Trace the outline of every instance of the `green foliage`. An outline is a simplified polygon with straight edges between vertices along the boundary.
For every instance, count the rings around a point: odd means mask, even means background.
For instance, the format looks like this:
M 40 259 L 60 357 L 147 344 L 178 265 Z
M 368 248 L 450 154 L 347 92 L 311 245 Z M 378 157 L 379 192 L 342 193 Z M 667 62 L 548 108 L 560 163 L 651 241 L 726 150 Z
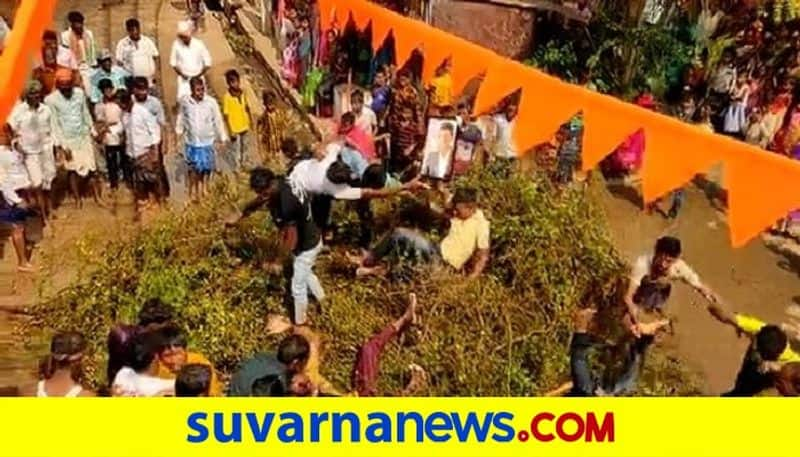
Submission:
M 571 41 L 563 42 L 553 40 L 539 47 L 537 47 L 531 59 L 526 60 L 525 63 L 542 69 L 551 74 L 571 82 L 576 82 L 581 74 L 577 72 L 580 67 L 578 64 L 578 59 L 573 45 Z
M 567 352 L 571 329 L 571 315 L 588 292 L 595 292 L 597 305 L 607 311 L 618 310 L 617 287 L 626 269 L 614 250 L 598 210 L 582 190 L 555 190 L 545 178 L 514 175 L 506 178 L 500 171 L 482 170 L 465 177 L 457 185 L 473 185 L 480 190 L 482 206 L 492 222 L 492 257 L 488 274 L 474 282 L 446 269 L 408 266 L 401 271 L 414 274 L 358 281 L 339 247 L 322 256 L 316 268 L 328 295 L 322 310 L 312 310 L 313 327 L 323 335 L 323 374 L 343 389 L 348 388 L 357 347 L 402 312 L 408 292 L 414 291 L 419 295 L 422 323 L 388 346 L 382 360 L 379 390 L 388 395 L 400 390 L 408 364 L 414 361 L 430 373 L 429 395 L 531 395 L 545 392 L 569 378 Z M 243 184 L 220 180 L 209 201 L 179 214 L 169 213 L 134 234 L 130 239 L 113 241 L 86 252 L 82 276 L 66 289 L 45 297 L 31 310 L 34 318 L 24 331 L 31 342 L 39 338 L 36 329 L 77 329 L 87 336 L 92 347 L 86 374 L 94 387 L 104 384 L 105 338 L 114 322 L 132 322 L 140 302 L 157 296 L 174 304 L 193 348 L 205 354 L 224 373 L 230 373 L 245 356 L 274 349 L 279 337 L 265 335 L 264 318 L 269 313 L 282 312 L 282 278 L 265 274 L 258 266 L 275 253 L 276 234 L 267 214 L 259 213 L 235 229 L 224 229 L 221 219 L 227 211 L 247 199 Z M 664 356 L 656 347 L 648 363 L 652 367 L 641 390 L 648 394 L 689 394 L 697 391 L 679 366 L 663 364 Z M 387 229 L 398 222 L 428 224 L 416 201 L 406 200 L 376 204 L 376 227 Z M 354 212 L 343 206 L 336 209 L 345 220 L 340 226 L 340 240 L 354 237 Z M 612 335 L 619 320 L 613 316 L 604 327 Z

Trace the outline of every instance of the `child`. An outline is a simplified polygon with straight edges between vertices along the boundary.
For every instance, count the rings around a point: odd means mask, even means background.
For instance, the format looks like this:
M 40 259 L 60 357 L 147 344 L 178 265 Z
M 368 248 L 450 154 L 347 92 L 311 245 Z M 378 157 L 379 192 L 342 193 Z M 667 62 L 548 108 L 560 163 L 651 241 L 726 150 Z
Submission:
M 175 397 L 208 397 L 210 389 L 213 370 L 207 365 L 195 363 L 185 365 L 181 368 L 176 378 L 175 385 Z
M 175 379 L 187 365 L 194 364 L 202 365 L 208 367 L 211 371 L 207 393 L 211 396 L 222 396 L 222 387 L 218 380 L 210 362 L 200 353 L 187 351 L 187 340 L 183 333 L 174 325 L 170 325 L 155 331 L 157 332 L 159 341 L 157 350 L 158 364 L 157 376 L 162 379 Z
M 746 113 L 750 88 L 746 74 L 739 74 L 736 80 L 736 84 L 731 94 L 731 101 L 725 113 L 723 125 L 723 132 L 730 135 L 741 139 L 747 127 L 747 120 Z
M 377 132 L 378 123 L 376 114 L 371 108 L 364 105 L 364 94 L 359 90 L 355 90 L 351 96 L 352 113 L 356 116 L 355 125 L 373 138 Z
M 246 144 L 248 140 L 251 126 L 251 113 L 242 89 L 240 75 L 236 70 L 232 69 L 226 72 L 225 76 L 228 87 L 228 91 L 223 97 L 223 106 L 222 111 L 228 127 L 231 139 L 231 145 L 230 152 L 233 157 L 233 161 L 236 169 L 241 169 L 246 163 L 247 152 Z
M 180 136 L 185 134 L 185 157 L 188 166 L 189 190 L 190 199 L 197 200 L 205 196 L 209 178 L 215 170 L 215 153 L 214 146 L 215 142 L 226 143 L 228 139 L 219 105 L 215 99 L 206 94 L 204 80 L 200 77 L 195 77 L 190 80 L 191 96 L 182 98 L 179 104 L 179 111 L 176 123 L 176 133 Z
M 756 145 L 762 148 L 766 148 L 769 142 L 769 132 L 767 127 L 763 121 L 763 116 L 759 108 L 754 108 L 750 115 L 749 122 L 746 132 L 745 141 L 750 144 Z
M 108 79 L 103 79 L 97 84 L 102 94 L 102 101 L 95 106 L 95 115 L 96 123 L 93 130 L 95 139 L 103 145 L 112 193 L 115 198 L 121 173 L 125 180 L 130 185 L 130 174 L 127 165 L 127 158 L 124 153 L 124 147 L 122 143 L 123 128 L 122 121 L 122 110 L 117 101 L 116 91 L 112 81 Z
M 280 133 L 283 127 L 281 120 L 281 114 L 276 104 L 276 95 L 272 91 L 264 90 L 262 93 L 262 100 L 264 107 L 264 112 L 258 122 L 257 128 L 262 156 L 262 160 L 267 160 L 277 158 L 281 149 L 281 137 Z
M 281 73 L 282 77 L 294 88 L 299 88 L 299 83 L 300 72 L 299 65 L 300 64 L 299 57 L 299 34 L 296 32 L 292 32 L 288 37 L 288 43 L 282 52 Z
M 446 108 L 453 106 L 453 85 L 452 78 L 450 74 L 451 63 L 449 57 L 443 64 L 436 69 L 435 77 L 431 80 L 431 84 L 429 88 L 431 108 L 430 108 L 431 116 L 441 116 Z

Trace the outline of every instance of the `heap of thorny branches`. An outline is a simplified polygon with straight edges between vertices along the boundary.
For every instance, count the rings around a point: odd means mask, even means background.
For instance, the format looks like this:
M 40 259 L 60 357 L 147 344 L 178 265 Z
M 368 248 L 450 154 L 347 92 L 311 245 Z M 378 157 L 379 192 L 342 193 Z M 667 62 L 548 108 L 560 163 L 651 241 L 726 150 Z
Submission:
M 626 269 L 613 247 L 604 224 L 604 218 L 583 190 L 555 190 L 546 179 L 536 176 L 512 175 L 485 168 L 453 184 L 478 187 L 482 205 L 492 224 L 492 255 L 488 272 L 475 282 L 448 270 L 433 271 L 420 266 L 407 266 L 389 278 L 358 280 L 343 253 L 358 229 L 353 209 L 337 202 L 338 244 L 323 254 L 315 267 L 329 296 L 322 307 L 311 311 L 312 326 L 323 335 L 322 372 L 343 390 L 349 389 L 350 375 L 358 346 L 403 311 L 408 291 L 416 291 L 420 301 L 422 322 L 396 342 L 389 344 L 381 362 L 380 392 L 390 396 L 402 388 L 409 363 L 416 363 L 428 370 L 430 382 L 425 395 L 525 396 L 541 394 L 568 379 L 568 348 L 574 311 L 589 293 L 607 318 L 602 337 L 615 341 L 620 332 L 616 328 L 620 283 Z M 210 200 L 179 213 L 169 212 L 126 239 L 82 248 L 81 274 L 69 287 L 48 295 L 46 286 L 25 331 L 30 342 L 60 328 L 83 331 L 92 345 L 86 371 L 91 386 L 105 384 L 106 336 L 113 323 L 134 321 L 140 304 L 154 296 L 174 305 L 190 339 L 191 348 L 208 356 L 222 373 L 231 373 L 243 359 L 257 352 L 274 350 L 279 338 L 265 333 L 265 315 L 284 311 L 283 276 L 266 274 L 259 266 L 275 254 L 276 231 L 266 211 L 257 213 L 237 228 L 225 228 L 221 219 L 250 196 L 243 182 L 219 180 Z M 682 395 L 697 393 L 696 384 L 676 360 L 656 348 L 650 355 L 639 394 Z M 404 223 L 431 230 L 423 196 L 376 203 L 376 233 Z M 441 231 L 434 230 L 432 236 L 441 237 Z

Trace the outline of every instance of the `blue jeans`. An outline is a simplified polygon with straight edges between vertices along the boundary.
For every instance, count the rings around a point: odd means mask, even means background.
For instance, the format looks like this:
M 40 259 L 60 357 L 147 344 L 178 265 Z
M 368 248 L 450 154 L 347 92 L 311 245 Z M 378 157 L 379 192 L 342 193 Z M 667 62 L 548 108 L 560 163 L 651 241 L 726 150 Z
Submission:
M 672 198 L 671 207 L 669 212 L 674 218 L 678 214 L 685 200 L 685 191 L 682 187 L 672 192 Z
M 323 245 L 321 239 L 317 246 L 313 248 L 295 255 L 293 262 L 293 274 L 291 280 L 291 292 L 293 300 L 294 314 L 294 323 L 298 325 L 305 323 L 309 300 L 308 296 L 309 292 L 319 301 L 325 298 L 324 291 L 319 280 L 313 271 L 313 267 Z
M 427 261 L 432 261 L 440 259 L 439 246 L 417 231 L 406 228 L 397 228 L 393 232 L 386 236 L 374 246 L 371 252 L 373 260 L 377 261 L 393 253 L 397 253 L 403 256 L 410 257 Z
M 594 375 L 589 364 L 589 352 L 594 344 L 592 337 L 585 333 L 574 333 L 570 348 L 570 364 L 573 387 L 568 396 L 595 396 L 602 387 Z M 636 385 L 646 349 L 652 342 L 652 337 L 645 337 L 635 341 L 627 355 L 622 374 L 605 388 L 605 394 L 614 396 L 623 394 L 632 390 Z

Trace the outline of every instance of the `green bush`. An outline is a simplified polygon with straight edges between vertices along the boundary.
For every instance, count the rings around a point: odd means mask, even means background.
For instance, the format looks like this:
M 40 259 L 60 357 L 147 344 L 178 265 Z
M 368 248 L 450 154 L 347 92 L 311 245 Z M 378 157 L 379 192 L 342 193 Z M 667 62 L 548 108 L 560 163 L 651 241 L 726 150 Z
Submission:
M 408 363 L 415 362 L 431 374 L 427 395 L 538 395 L 568 379 L 567 351 L 571 330 L 571 315 L 587 292 L 603 290 L 604 310 L 616 311 L 618 285 L 625 269 L 611 243 L 604 224 L 604 218 L 582 190 L 555 190 L 543 177 L 507 176 L 498 171 L 482 170 L 462 179 L 458 184 L 478 187 L 484 209 L 492 222 L 492 257 L 487 275 L 475 282 L 448 271 L 431 271 L 419 266 L 416 274 L 357 281 L 339 246 L 322 256 L 316 268 L 329 297 L 322 308 L 311 313 L 312 324 L 323 336 L 323 374 L 343 389 L 348 388 L 353 361 L 359 344 L 402 312 L 408 291 L 417 291 L 421 307 L 422 324 L 386 348 L 381 367 L 380 390 L 389 395 L 401 389 Z M 267 213 L 258 213 L 236 229 L 225 229 L 220 221 L 225 212 L 249 198 L 243 184 L 220 180 L 211 199 L 182 213 L 167 213 L 126 240 L 115 240 L 84 253 L 82 275 L 66 289 L 48 295 L 47 286 L 24 333 L 30 341 L 42 337 L 36 329 L 76 329 L 86 334 L 93 348 L 87 371 L 92 386 L 104 384 L 106 334 L 115 322 L 133 322 L 140 302 L 156 296 L 175 305 L 192 347 L 208 356 L 223 373 L 230 373 L 245 356 L 274 349 L 279 337 L 265 335 L 264 318 L 269 312 L 284 312 L 281 277 L 265 275 L 258 266 L 275 252 L 275 232 Z M 641 391 L 647 394 L 689 394 L 698 392 L 688 374 L 657 348 L 651 358 Z M 427 225 L 414 199 L 376 203 L 376 227 L 387 230 L 401 218 Z M 353 212 L 343 205 L 337 207 L 340 240 L 352 239 L 357 228 Z M 610 338 L 616 326 L 608 325 Z

